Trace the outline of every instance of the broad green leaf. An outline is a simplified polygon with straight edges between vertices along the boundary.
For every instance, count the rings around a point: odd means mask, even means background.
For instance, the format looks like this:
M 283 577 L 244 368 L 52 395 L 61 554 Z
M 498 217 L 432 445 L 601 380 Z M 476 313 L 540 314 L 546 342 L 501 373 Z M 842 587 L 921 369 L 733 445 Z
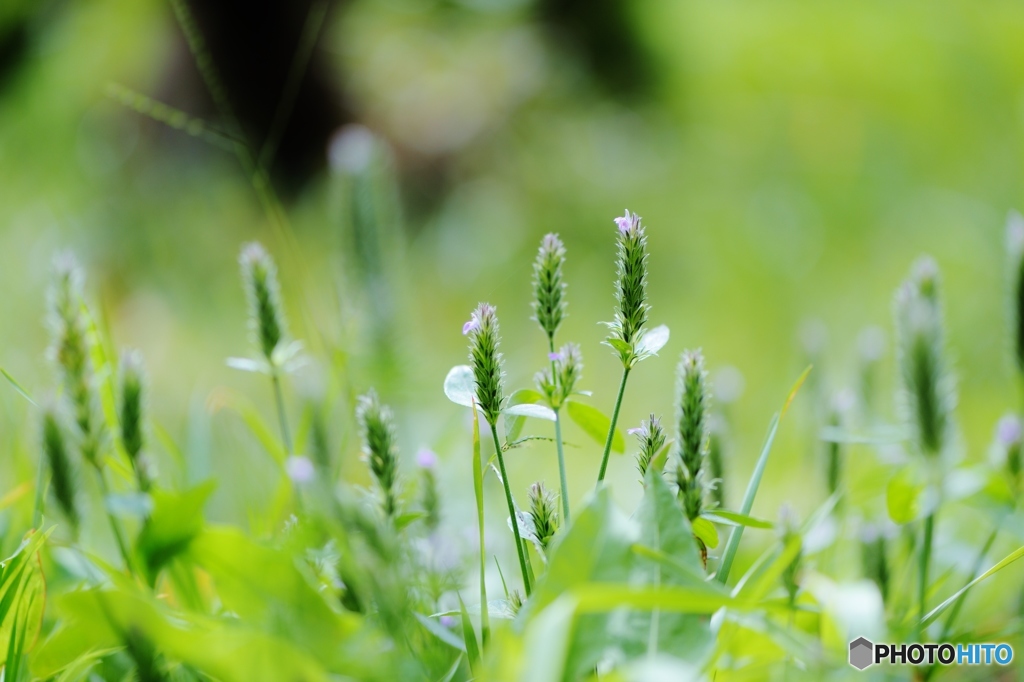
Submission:
M 202 530 L 204 521 L 202 511 L 217 484 L 211 481 L 183 492 L 156 490 L 151 494 L 153 510 L 139 534 L 136 547 L 150 584 L 154 584 L 159 571 L 170 561 L 188 550 L 191 542 Z
M 503 410 L 503 414 L 517 416 L 538 418 L 550 421 L 555 421 L 556 417 L 554 411 L 550 408 L 546 406 L 537 404 L 520 404 L 508 406 Z
M 287 549 L 276 549 L 258 544 L 236 529 L 225 527 L 207 527 L 190 543 L 188 555 L 210 575 L 225 608 L 251 624 L 261 624 L 315 652 L 321 661 L 339 663 L 343 651 L 339 647 L 358 627 L 359 617 L 332 609 L 326 599 L 298 569 L 295 559 Z
M 702 515 L 706 519 L 714 523 L 718 523 L 733 526 L 743 526 L 762 529 L 771 529 L 775 527 L 771 522 L 736 512 L 720 509 L 715 509 Z
M 972 580 L 960 590 L 941 603 L 925 616 L 921 623 L 922 628 L 926 627 L 932 623 L 935 619 L 951 606 L 964 594 L 976 585 L 1002 570 L 1022 557 L 1024 557 L 1024 546 L 1016 550 L 997 563 L 984 573 Z
M 458 365 L 451 368 L 444 381 L 444 394 L 454 403 L 467 407 L 472 407 L 474 403 L 475 389 L 475 380 L 472 368 L 467 365 Z
M 917 518 L 920 512 L 921 500 L 926 486 L 916 478 L 914 470 L 910 467 L 903 467 L 889 481 L 886 491 L 886 502 L 888 514 L 894 523 L 901 524 L 906 524 Z
M 692 522 L 693 533 L 710 549 L 714 549 L 718 546 L 719 540 L 718 532 L 713 523 L 703 517 L 699 517 Z
M 749 515 L 761 481 L 781 419 L 787 412 L 798 391 L 806 380 L 812 368 L 809 365 L 799 377 L 790 391 L 780 413 L 774 416 L 770 424 L 767 436 L 754 470 L 748 483 L 740 511 L 744 515 Z M 727 542 L 719 568 L 715 578 L 724 585 L 727 581 L 743 533 L 743 526 L 739 526 L 733 530 Z
M 648 331 L 642 336 L 637 345 L 637 354 L 641 356 L 651 355 L 655 355 L 669 342 L 670 330 L 666 325 L 660 325 Z
M 610 425 L 610 419 L 597 409 L 589 405 L 573 401 L 568 401 L 565 406 L 569 417 L 588 435 L 601 445 L 605 444 Z M 612 442 L 612 450 L 617 453 L 624 453 L 626 448 L 625 438 L 620 430 L 616 427 Z

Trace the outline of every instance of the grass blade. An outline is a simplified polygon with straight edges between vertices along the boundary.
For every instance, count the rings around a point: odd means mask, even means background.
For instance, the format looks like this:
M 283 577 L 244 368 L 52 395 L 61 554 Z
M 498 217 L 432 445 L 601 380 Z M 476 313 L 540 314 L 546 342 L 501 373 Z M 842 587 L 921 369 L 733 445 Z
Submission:
M 808 366 L 797 380 L 789 393 L 780 413 L 776 414 L 771 421 L 765 442 L 746 491 L 739 514 L 749 517 L 781 419 L 787 412 L 795 396 L 805 381 L 812 368 Z M 721 583 L 726 583 L 745 528 L 741 525 L 735 528 L 729 537 L 716 578 Z
M 0 373 L 10 384 L 15 390 L 18 393 L 30 403 L 34 406 L 38 406 L 25 389 L 4 369 L 0 367 Z
M 948 598 L 925 616 L 923 618 L 920 624 L 921 629 L 929 625 L 948 608 L 954 604 L 957 600 L 974 586 L 990 577 L 1004 568 L 1008 566 L 1024 556 L 1024 545 L 1004 558 L 987 571 L 968 583 L 961 589 Z

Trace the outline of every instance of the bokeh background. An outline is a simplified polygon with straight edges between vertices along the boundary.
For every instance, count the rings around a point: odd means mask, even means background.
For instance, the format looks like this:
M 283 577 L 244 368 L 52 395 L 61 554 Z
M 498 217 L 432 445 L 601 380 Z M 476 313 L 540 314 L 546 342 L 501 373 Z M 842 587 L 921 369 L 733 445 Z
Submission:
M 466 359 L 460 327 L 478 300 L 499 306 L 510 386 L 526 386 L 545 359 L 544 337 L 529 319 L 531 261 L 542 234 L 558 231 L 567 244 L 570 314 L 561 337 L 582 343 L 594 406 L 610 412 L 619 370 L 597 323 L 611 318 L 615 217 L 627 207 L 643 216 L 650 237 L 652 322 L 672 327 L 670 346 L 633 373 L 621 419 L 628 428 L 653 411 L 670 417 L 676 358 L 687 347 L 702 346 L 714 377 L 723 375 L 733 398 L 725 484 L 727 500 L 738 501 L 771 416 L 808 362 L 816 367 L 780 437 L 754 512 L 773 519 L 784 500 L 806 513 L 825 497 L 815 424 L 833 394 L 858 383 L 858 340 L 864 327 L 881 327 L 888 339 L 877 396 L 883 421 L 895 422 L 890 310 L 893 291 L 919 253 L 932 253 L 944 271 L 950 336 L 961 393 L 957 414 L 965 459 L 984 460 L 996 418 L 1019 401 L 1008 354 L 1003 229 L 1008 210 L 1024 205 L 1024 7 L 1014 2 L 670 2 L 651 0 L 354 0 L 333 2 L 200 3 L 188 14 L 164 0 L 5 0 L 0 6 L 0 364 L 34 395 L 45 395 L 54 378 L 46 357 L 45 292 L 54 253 L 73 249 L 89 271 L 88 293 L 116 343 L 143 349 L 153 385 L 149 401 L 155 420 L 181 450 L 154 444 L 163 477 L 176 484 L 218 477 L 212 517 L 243 522 L 268 502 L 270 463 L 231 406 L 247 400 L 269 417 L 273 408 L 264 379 L 229 369 L 224 358 L 249 353 L 236 256 L 243 241 L 261 239 L 278 258 L 293 330 L 314 359 L 288 386 L 295 421 L 306 401 L 328 396 L 333 442 L 348 478 L 366 481 L 352 434 L 351 395 L 375 384 L 400 415 L 403 458 L 426 446 L 440 453 L 451 524 L 472 504 L 465 411 L 445 401 L 440 387 L 448 368 Z M 0 443 L 13 457 L 0 457 L 3 486 L 33 477 L 36 442 L 33 411 L 15 392 L 0 386 Z M 600 449 L 570 425 L 570 486 L 577 503 L 595 478 Z M 520 491 L 538 476 L 557 482 L 554 450 L 543 443 L 510 456 L 511 476 Z M 630 455 L 612 459 L 613 494 L 629 510 L 640 494 Z M 868 516 L 884 513 L 883 481 L 865 479 L 856 501 Z M 210 96 L 207 67 L 188 40 L 201 35 L 222 85 Z M 890 455 L 859 447 L 848 454 L 853 465 Z

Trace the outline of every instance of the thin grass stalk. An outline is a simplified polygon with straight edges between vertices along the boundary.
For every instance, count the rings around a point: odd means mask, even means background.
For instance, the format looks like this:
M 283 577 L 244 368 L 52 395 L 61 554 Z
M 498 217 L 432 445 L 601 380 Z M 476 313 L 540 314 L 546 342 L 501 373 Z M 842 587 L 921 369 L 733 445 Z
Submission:
M 491 432 L 498 462 L 513 530 L 515 542 L 525 590 L 527 598 L 531 593 L 531 583 L 518 522 L 515 506 L 510 487 L 501 447 L 495 427 L 491 424 Z
M 616 425 L 622 403 L 627 380 L 630 372 L 630 367 L 624 367 L 611 419 L 608 433 L 602 457 L 602 461 L 598 477 L 598 485 L 604 480 L 611 448 L 615 432 Z
M 127 544 L 125 540 L 124 533 L 118 520 L 109 509 L 106 509 L 106 501 L 110 494 L 110 490 L 102 468 L 98 466 L 94 468 L 96 473 L 104 501 L 105 511 L 121 556 L 130 575 L 135 576 L 135 567 Z

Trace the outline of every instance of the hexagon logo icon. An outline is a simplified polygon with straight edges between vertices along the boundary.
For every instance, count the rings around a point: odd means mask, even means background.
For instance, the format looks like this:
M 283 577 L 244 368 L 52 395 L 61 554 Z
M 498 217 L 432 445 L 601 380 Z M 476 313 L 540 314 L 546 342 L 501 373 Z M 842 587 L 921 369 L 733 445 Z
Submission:
M 849 646 L 849 664 L 859 670 L 863 670 L 873 664 L 873 643 L 863 637 L 859 637 L 851 642 Z

